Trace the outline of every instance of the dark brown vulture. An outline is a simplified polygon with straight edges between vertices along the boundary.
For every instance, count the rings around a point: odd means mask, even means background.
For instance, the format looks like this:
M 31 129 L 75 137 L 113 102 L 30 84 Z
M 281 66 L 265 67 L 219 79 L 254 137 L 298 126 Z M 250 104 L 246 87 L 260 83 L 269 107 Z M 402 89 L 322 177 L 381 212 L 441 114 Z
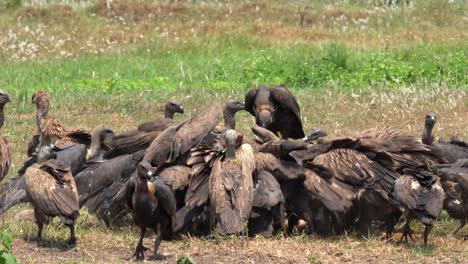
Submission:
M 125 154 L 129 154 L 148 148 L 154 139 L 157 138 L 160 133 L 170 126 L 180 123 L 173 119 L 175 113 L 184 113 L 183 107 L 174 99 L 168 102 L 165 107 L 165 118 L 153 120 L 139 125 L 137 129 L 128 131 L 115 136 L 112 141 L 112 150 L 105 154 L 105 158 L 112 158 Z
M 225 235 L 242 233 L 244 225 L 249 217 L 252 208 L 253 198 L 253 179 L 252 174 L 255 168 L 255 162 L 253 150 L 251 146 L 247 144 L 242 144 L 242 137 L 234 130 L 227 130 L 225 134 L 226 149 L 224 157 L 220 157 L 214 162 L 209 181 L 209 196 L 211 207 L 213 208 L 216 225 L 218 232 Z
M 0 182 L 2 181 L 7 174 L 8 173 L 11 161 L 11 149 L 8 141 L 0 134 Z M 5 121 L 4 110 L 4 106 L 11 101 L 11 97 L 10 96 L 7 92 L 0 90 L 0 133 Z
M 434 127 L 436 123 L 436 117 L 434 113 L 429 113 L 425 119 L 425 126 L 422 137 L 422 142 L 425 144 L 430 145 L 432 150 L 446 159 L 450 163 L 455 163 L 459 159 L 468 159 L 468 142 L 461 141 L 456 139 L 446 140 L 440 140 L 435 138 L 432 133 Z
M 72 244 L 76 244 L 76 240 L 74 228 L 75 221 L 79 215 L 79 208 L 77 188 L 69 167 L 66 167 L 52 160 L 57 156 L 50 147 L 46 146 L 41 148 L 38 157 L 38 163 L 28 168 L 25 173 L 26 189 L 26 193 L 34 208 L 35 219 L 38 226 L 38 233 L 37 238 L 39 241 L 42 237 L 43 224 L 46 222 L 47 217 L 53 217 L 58 216 L 64 224 L 70 228 L 70 238 L 68 243 Z
M 245 98 L 245 109 L 249 112 L 256 118 L 256 124 L 269 130 L 278 135 L 278 132 L 283 139 L 291 138 L 295 139 L 299 139 L 305 136 L 302 125 L 300 109 L 297 100 L 287 88 L 283 86 L 275 86 L 270 88 L 266 86 L 260 86 L 249 91 Z
M 148 161 L 142 161 L 137 167 L 136 182 L 132 200 L 134 220 L 136 225 L 140 228 L 140 238 L 133 257 L 137 260 L 144 260 L 144 252 L 146 249 L 143 245 L 143 241 L 147 228 L 153 229 L 156 234 L 156 238 L 154 244 L 153 258 L 157 258 L 157 252 L 163 236 L 167 233 L 171 234 L 175 223 L 176 209 L 176 202 L 171 189 L 161 182 L 156 181 L 150 182 L 149 180 L 153 174 L 153 169 Z
M 425 226 L 424 235 L 424 245 L 427 245 L 429 232 L 431 231 L 433 225 L 436 221 L 443 207 L 444 197 L 444 192 L 442 187 L 438 178 L 434 176 L 432 172 L 424 170 L 423 168 L 404 169 L 404 175 L 397 179 L 394 186 L 394 197 L 399 203 L 406 221 L 404 227 L 402 239 L 406 241 L 408 236 L 412 234 L 410 227 L 411 220 L 416 218 L 422 222 Z
M 460 221 L 460 223 L 458 227 L 452 231 L 452 235 L 455 235 L 459 230 L 465 226 L 468 220 L 468 159 L 462 159 L 453 164 L 440 165 L 435 169 L 441 180 L 442 186 L 445 192 L 444 208 L 451 217 Z
M 45 146 L 53 146 L 61 148 L 69 145 L 80 144 L 90 145 L 91 141 L 91 131 L 82 128 L 76 129 L 63 126 L 57 118 L 51 117 L 48 115 L 49 111 L 50 101 L 48 93 L 42 90 L 41 90 L 32 95 L 32 101 L 36 106 L 36 122 L 40 136 L 40 147 Z M 30 144 L 29 149 L 35 148 Z
M 26 184 L 24 174 L 27 169 L 28 168 L 36 163 L 37 159 L 37 155 L 29 158 L 23 165 L 18 172 L 18 175 L 9 182 L 0 187 L 0 215 L 12 207 L 20 203 L 28 202 L 28 198 L 25 190 Z M 57 156 L 55 159 L 57 163 L 62 164 L 66 167 L 70 167 L 73 176 L 82 170 L 85 165 L 87 152 L 86 146 L 82 144 L 78 145 L 72 145 L 62 149 L 53 149 Z

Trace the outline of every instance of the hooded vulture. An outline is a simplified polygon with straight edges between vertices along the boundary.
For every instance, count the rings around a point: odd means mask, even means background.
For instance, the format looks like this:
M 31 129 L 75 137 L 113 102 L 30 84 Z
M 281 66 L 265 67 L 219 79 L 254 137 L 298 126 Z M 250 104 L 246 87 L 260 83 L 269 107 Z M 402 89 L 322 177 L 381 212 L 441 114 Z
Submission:
M 253 150 L 251 146 L 247 144 L 242 144 L 242 137 L 234 130 L 227 130 L 225 134 L 225 140 L 226 146 L 225 151 L 225 155 L 217 158 L 213 165 L 209 181 L 209 197 L 211 206 L 213 210 L 216 223 L 216 228 L 222 235 L 236 234 L 240 234 L 243 230 L 244 225 L 248 219 L 252 208 L 253 198 L 253 178 L 252 174 L 255 168 L 255 163 Z
M 46 222 L 46 217 L 51 217 L 58 216 L 64 224 L 70 228 L 70 238 L 68 243 L 72 244 L 76 244 L 76 240 L 74 228 L 75 221 L 79 215 L 79 208 L 77 188 L 69 167 L 65 167 L 54 160 L 56 155 L 48 145 L 40 149 L 38 156 L 38 163 L 28 168 L 25 173 L 26 193 L 34 208 L 35 219 L 38 226 L 38 233 L 37 238 L 39 241 L 42 237 L 43 224 Z
M 432 150 L 440 155 L 446 159 L 450 163 L 455 163 L 459 159 L 468 159 L 468 143 L 460 140 L 455 139 L 447 140 L 439 140 L 435 138 L 432 133 L 434 127 L 436 123 L 436 117 L 434 113 L 429 113 L 425 119 L 425 126 L 423 131 L 422 140 L 424 144 L 430 145 Z
M 260 86 L 249 91 L 245 98 L 245 109 L 249 112 L 256 118 L 256 124 L 269 130 L 278 135 L 278 133 L 285 139 L 290 138 L 297 139 L 302 138 L 305 136 L 302 125 L 300 109 L 297 101 L 293 94 L 284 86 L 275 86 L 270 88 L 266 86 Z
M 430 232 L 443 207 L 444 197 L 444 192 L 438 178 L 434 176 L 432 172 L 428 171 L 423 168 L 408 168 L 404 170 L 404 175 L 397 179 L 394 186 L 394 196 L 402 209 L 406 221 L 404 227 L 402 239 L 404 238 L 407 242 L 407 238 L 412 232 L 410 228 L 410 224 L 412 219 L 416 218 L 422 222 L 425 226 L 424 235 L 424 245 L 427 245 L 429 232 Z
M 435 169 L 441 180 L 442 186 L 445 192 L 444 208 L 451 217 L 460 221 L 460 223 L 458 227 L 452 231 L 452 235 L 455 235 L 459 230 L 465 226 L 468 220 L 468 159 L 462 159 L 453 164 L 439 165 Z
M 40 136 L 40 147 L 45 146 L 53 146 L 61 148 L 69 145 L 80 144 L 90 145 L 91 141 L 91 131 L 84 129 L 76 129 L 63 126 L 57 118 L 51 117 L 49 115 L 50 99 L 48 93 L 45 91 L 41 90 L 32 95 L 32 101 L 36 106 L 36 123 Z M 28 149 L 38 149 L 30 143 Z M 32 142 L 37 141 L 33 136 Z
M 139 125 L 136 130 L 131 130 L 115 136 L 112 141 L 112 150 L 106 154 L 106 157 L 110 158 L 125 154 L 130 154 L 147 148 L 158 135 L 167 128 L 178 123 L 174 118 L 175 113 L 184 113 L 184 109 L 177 100 L 171 99 L 165 106 L 165 117 L 162 119 L 156 119 Z
M 144 260 L 144 252 L 146 249 L 143 245 L 143 241 L 147 228 L 153 229 L 156 234 L 156 238 L 154 244 L 153 258 L 157 258 L 157 252 L 163 236 L 167 236 L 171 234 L 175 223 L 176 209 L 176 202 L 171 189 L 162 182 L 157 180 L 152 182 L 148 180 L 154 175 L 150 162 L 142 161 L 138 166 L 136 175 L 134 192 L 132 198 L 133 215 L 135 223 L 140 229 L 140 236 L 139 241 L 133 256 L 137 260 Z
M 0 134 L 0 182 L 2 181 L 7 174 L 8 173 L 11 161 L 11 149 L 8 141 Z M 10 96 L 7 92 L 0 90 L 0 133 L 5 121 L 4 110 L 4 106 L 11 101 L 11 97 Z

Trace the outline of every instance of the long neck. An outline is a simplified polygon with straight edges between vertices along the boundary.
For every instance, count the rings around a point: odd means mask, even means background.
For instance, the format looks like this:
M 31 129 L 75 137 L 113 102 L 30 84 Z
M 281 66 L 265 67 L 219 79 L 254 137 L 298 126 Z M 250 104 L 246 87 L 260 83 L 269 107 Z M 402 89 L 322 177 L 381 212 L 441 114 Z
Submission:
M 3 127 L 5 119 L 4 114 L 4 105 L 1 105 L 0 108 L 0 130 Z
M 176 114 L 174 112 L 167 108 L 165 108 L 165 118 L 172 119 L 174 118 L 174 114 Z
M 101 137 L 100 133 L 93 133 L 91 139 L 90 154 L 89 159 L 96 158 L 99 153 L 101 150 Z
M 431 126 L 425 125 L 425 128 L 423 132 L 422 141 L 424 144 L 431 145 L 433 142 L 433 138 L 432 133 L 433 127 Z
M 38 129 L 39 133 L 42 130 L 45 118 L 48 116 L 49 107 L 48 106 L 44 106 L 36 105 L 36 122 Z
M 226 159 L 235 159 L 236 157 L 235 151 L 235 147 L 233 145 L 229 145 L 229 143 L 226 147 L 226 156 L 225 154 Z
M 141 177 L 138 175 L 137 174 L 136 185 L 136 192 L 149 192 L 148 185 L 148 181 L 145 177 Z
M 224 124 L 226 129 L 235 129 L 235 113 L 232 113 L 234 112 L 227 110 L 229 109 L 224 109 L 223 113 L 224 119 Z

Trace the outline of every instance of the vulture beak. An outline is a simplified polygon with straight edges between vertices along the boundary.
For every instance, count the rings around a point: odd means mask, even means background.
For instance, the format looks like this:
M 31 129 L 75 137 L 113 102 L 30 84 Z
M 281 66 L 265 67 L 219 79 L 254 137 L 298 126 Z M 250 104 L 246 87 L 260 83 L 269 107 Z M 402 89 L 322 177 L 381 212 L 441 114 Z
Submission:
M 311 141 L 319 139 L 319 138 L 327 136 L 327 132 L 324 129 L 318 128 L 314 130 L 311 133 L 302 139 L 304 140 L 302 141 L 307 142 L 311 142 Z
M 184 110 L 183 106 L 179 106 L 179 113 L 184 114 Z
M 245 102 L 239 102 L 239 110 L 245 110 Z

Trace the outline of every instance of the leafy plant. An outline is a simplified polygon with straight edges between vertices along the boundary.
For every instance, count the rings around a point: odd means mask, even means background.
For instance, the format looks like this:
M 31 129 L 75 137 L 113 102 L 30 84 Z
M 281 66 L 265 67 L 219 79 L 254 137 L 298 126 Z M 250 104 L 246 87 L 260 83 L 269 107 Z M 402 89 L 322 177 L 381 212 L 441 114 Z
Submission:
M 178 264 L 196 264 L 195 260 L 194 260 L 190 257 L 184 254 L 183 254 L 178 258 L 177 263 Z
M 0 232 L 0 264 L 12 264 L 17 263 L 16 257 L 12 254 L 12 236 L 9 234 L 5 232 Z

